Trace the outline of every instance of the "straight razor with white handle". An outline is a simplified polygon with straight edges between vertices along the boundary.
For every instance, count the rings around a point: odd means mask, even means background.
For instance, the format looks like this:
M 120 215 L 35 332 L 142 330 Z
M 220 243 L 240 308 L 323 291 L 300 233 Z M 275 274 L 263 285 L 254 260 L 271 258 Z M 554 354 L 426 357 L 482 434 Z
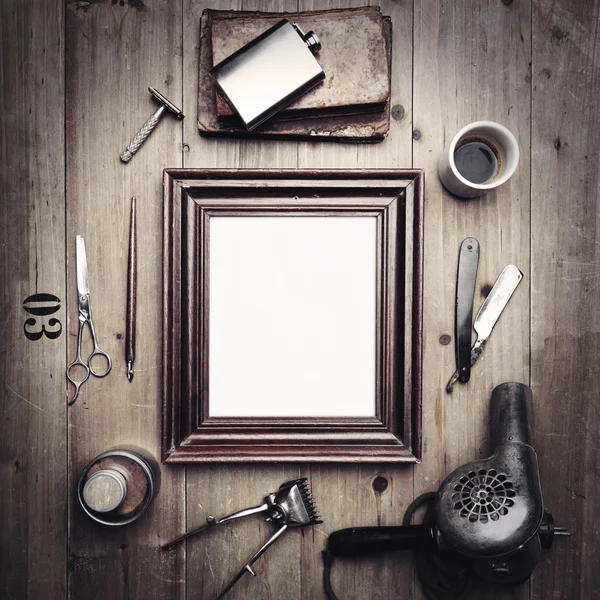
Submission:
M 471 356 L 470 361 L 472 367 L 483 351 L 485 345 L 497 321 L 523 277 L 523 275 L 517 267 L 513 265 L 508 265 L 501 273 L 494 285 L 491 291 L 480 308 L 474 323 L 474 328 L 478 336 L 476 341 L 471 350 Z M 454 384 L 459 378 L 459 373 L 457 369 L 448 383 L 446 389 L 448 393 L 452 393 Z

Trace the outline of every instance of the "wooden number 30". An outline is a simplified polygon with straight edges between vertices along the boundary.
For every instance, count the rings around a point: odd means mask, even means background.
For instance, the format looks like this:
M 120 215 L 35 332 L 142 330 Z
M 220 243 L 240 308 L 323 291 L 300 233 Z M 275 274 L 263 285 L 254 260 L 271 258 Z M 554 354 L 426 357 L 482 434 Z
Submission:
M 30 296 L 25 299 L 23 303 L 24 310 L 28 313 L 39 317 L 43 317 L 51 315 L 57 312 L 60 308 L 60 300 L 57 296 L 46 293 L 39 293 Z M 56 339 L 62 334 L 62 325 L 57 318 L 50 318 L 47 324 L 51 329 L 46 329 L 46 324 L 42 321 L 37 331 L 30 329 L 36 326 L 37 322 L 35 318 L 31 317 L 24 322 L 24 332 L 26 337 L 30 340 L 35 341 L 40 339 L 44 336 L 50 339 Z

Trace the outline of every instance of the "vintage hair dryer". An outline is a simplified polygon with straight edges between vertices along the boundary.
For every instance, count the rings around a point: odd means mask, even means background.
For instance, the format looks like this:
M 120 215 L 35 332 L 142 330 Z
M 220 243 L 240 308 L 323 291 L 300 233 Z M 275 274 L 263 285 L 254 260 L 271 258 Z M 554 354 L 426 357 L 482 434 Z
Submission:
M 516 584 L 528 579 L 540 558 L 542 548 L 551 547 L 554 535 L 570 535 L 562 528 L 554 527 L 552 515 L 544 510 L 536 454 L 534 448 L 531 416 L 532 406 L 532 391 L 521 383 L 503 383 L 493 390 L 491 400 L 491 441 L 493 453 L 489 458 L 468 463 L 452 472 L 443 482 L 437 494 L 430 494 L 433 504 L 423 524 L 392 527 L 363 527 L 340 530 L 331 534 L 328 541 L 328 551 L 331 556 L 356 556 L 411 548 L 424 555 L 435 556 L 438 563 L 446 561 L 459 566 L 456 573 L 473 572 L 485 581 L 503 584 Z

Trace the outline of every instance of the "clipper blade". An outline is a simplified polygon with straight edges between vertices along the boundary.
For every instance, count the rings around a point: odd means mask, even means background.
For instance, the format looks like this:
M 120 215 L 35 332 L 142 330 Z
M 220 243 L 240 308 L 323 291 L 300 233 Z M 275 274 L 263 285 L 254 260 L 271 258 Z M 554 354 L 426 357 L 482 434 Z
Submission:
M 322 522 L 320 519 L 307 482 L 307 478 L 292 480 L 281 485 L 273 500 L 274 516 L 274 520 L 282 520 L 287 526 L 294 527 L 300 527 L 317 524 Z
M 318 513 L 317 507 L 312 497 L 310 488 L 307 482 L 307 478 L 303 478 L 296 481 L 305 507 L 310 518 L 310 524 L 319 524 L 323 522 Z

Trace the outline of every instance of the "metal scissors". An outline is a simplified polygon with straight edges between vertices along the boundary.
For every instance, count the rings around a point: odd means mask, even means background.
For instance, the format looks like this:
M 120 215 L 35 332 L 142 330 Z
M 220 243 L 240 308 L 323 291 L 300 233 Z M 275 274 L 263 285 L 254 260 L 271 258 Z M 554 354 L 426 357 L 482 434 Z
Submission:
M 84 239 L 77 234 L 76 239 L 77 296 L 78 300 L 78 314 L 79 326 L 77 340 L 77 353 L 76 358 L 67 368 L 66 374 L 67 378 L 75 387 L 75 393 L 67 405 L 71 406 L 77 400 L 80 388 L 89 377 L 90 373 L 96 377 L 103 377 L 109 374 L 112 367 L 112 363 L 109 355 L 99 348 L 91 315 L 87 260 Z M 86 362 L 81 359 L 82 336 L 84 327 L 87 322 L 89 327 L 93 345 L 93 349 Z M 103 357 L 95 363 L 106 361 L 106 367 L 104 371 L 94 370 L 92 362 L 95 357 Z M 83 371 L 83 377 L 76 377 L 82 371 L 76 367 L 81 367 Z M 96 369 L 101 365 L 97 364 Z

